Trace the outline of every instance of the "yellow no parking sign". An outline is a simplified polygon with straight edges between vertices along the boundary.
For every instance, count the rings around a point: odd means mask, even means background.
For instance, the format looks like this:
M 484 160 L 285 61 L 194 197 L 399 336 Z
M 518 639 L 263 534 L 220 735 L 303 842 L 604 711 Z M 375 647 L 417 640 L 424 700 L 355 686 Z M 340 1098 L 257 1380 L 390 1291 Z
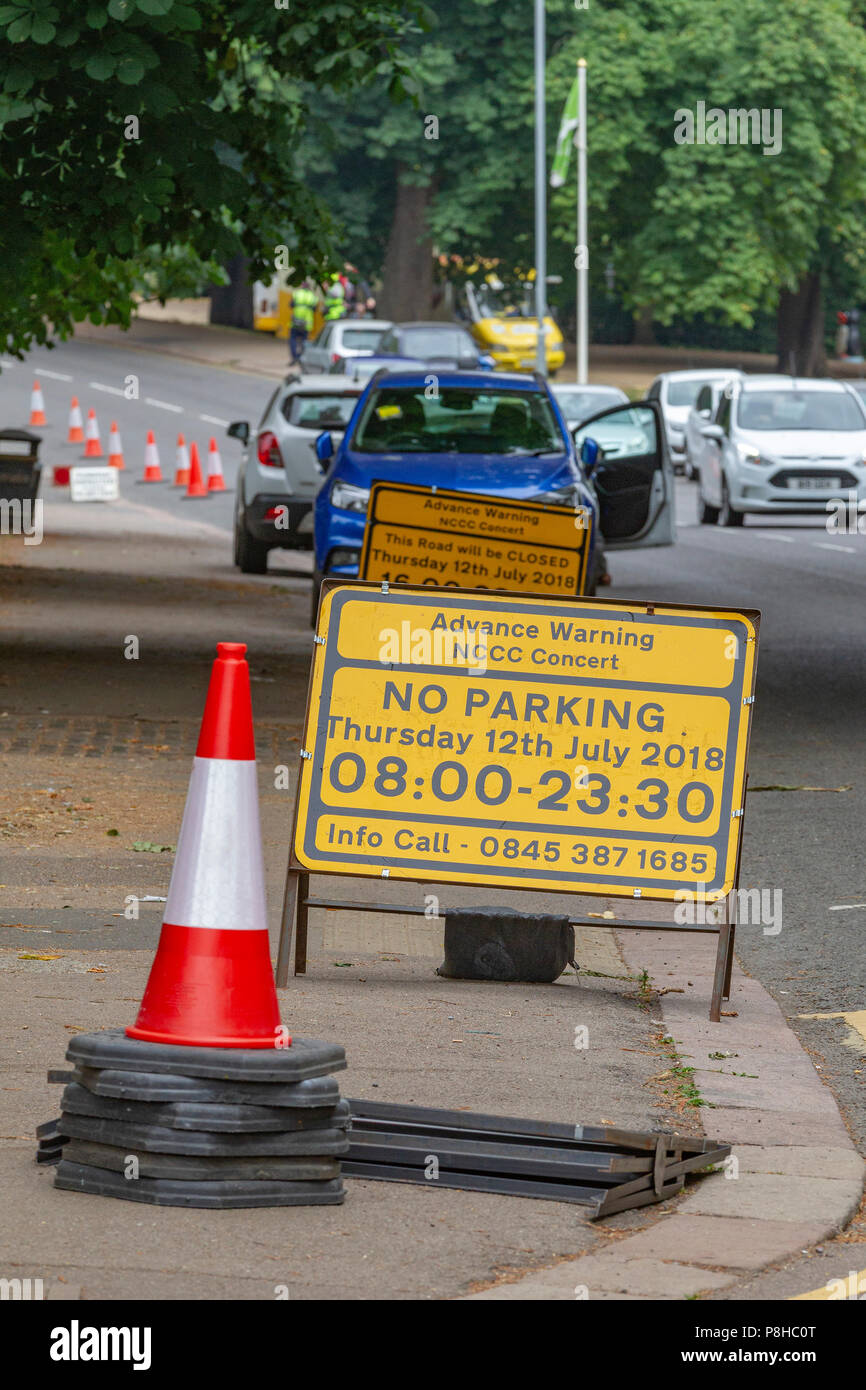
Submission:
M 407 587 L 385 592 L 377 585 L 326 580 L 323 590 L 304 737 L 294 836 L 295 865 L 319 872 L 666 899 L 685 889 L 714 901 L 735 883 L 760 616 L 750 611 L 578 599 L 570 601 Z

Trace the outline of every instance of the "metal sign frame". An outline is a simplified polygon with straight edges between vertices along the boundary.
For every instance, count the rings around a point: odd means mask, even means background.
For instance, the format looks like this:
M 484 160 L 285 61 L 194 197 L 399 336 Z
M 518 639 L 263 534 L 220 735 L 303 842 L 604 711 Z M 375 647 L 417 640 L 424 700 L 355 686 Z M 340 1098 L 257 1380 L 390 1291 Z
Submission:
M 276 983 L 279 988 L 288 984 L 290 961 L 294 955 L 294 975 L 306 974 L 309 910 L 389 913 L 406 916 L 425 916 L 425 908 L 392 903 L 353 901 L 310 896 L 310 873 L 326 877 L 370 879 L 370 875 L 354 875 L 343 870 L 313 869 L 296 860 L 295 841 L 299 814 L 302 776 L 299 770 L 295 791 L 287 869 L 281 914 Z M 646 920 L 569 918 L 570 925 L 596 929 L 665 931 L 716 935 L 718 940 L 709 1015 L 710 1021 L 720 1022 L 722 1001 L 730 997 L 736 922 L 736 904 L 739 882 L 748 780 L 748 765 L 757 663 L 753 663 L 749 692 L 742 697 L 748 713 L 745 729 L 743 803 L 736 818 L 735 858 L 732 885 L 725 897 L 716 900 L 715 907 L 724 902 L 722 919 L 697 923 Z M 691 612 L 705 606 L 602 598 L 581 599 L 602 611 L 605 607 L 642 609 L 651 616 L 656 609 Z M 331 578 L 323 580 L 319 608 L 330 589 L 347 586 L 386 595 L 391 591 L 388 583 Z M 459 590 L 461 599 L 517 599 L 515 593 L 486 590 Z M 466 879 L 407 875 L 396 881 L 429 885 L 433 881 L 460 887 Z M 541 892 L 572 892 L 579 896 L 613 896 L 607 891 L 594 891 L 581 887 L 566 890 L 543 885 Z M 315 644 L 310 664 L 305 715 L 309 712 L 313 684 Z M 760 627 L 760 613 L 756 610 L 739 610 L 753 622 L 756 644 Z M 654 893 L 655 901 L 674 901 L 673 893 Z M 430 599 L 436 594 L 454 594 L 452 590 L 430 590 Z M 398 587 L 393 591 L 397 600 L 407 591 Z M 313 643 L 320 646 L 324 640 L 317 633 Z M 522 891 L 509 884 L 508 891 Z M 530 594 L 531 600 L 544 597 Z

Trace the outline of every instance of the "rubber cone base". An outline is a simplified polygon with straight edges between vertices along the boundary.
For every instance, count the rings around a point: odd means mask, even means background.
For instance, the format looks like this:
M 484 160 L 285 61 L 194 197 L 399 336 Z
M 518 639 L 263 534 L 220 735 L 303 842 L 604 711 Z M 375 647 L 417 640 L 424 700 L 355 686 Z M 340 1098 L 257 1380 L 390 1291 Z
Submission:
M 327 1075 L 346 1068 L 345 1051 L 341 1045 L 308 1038 L 294 1038 L 290 1047 L 265 1049 L 225 1049 L 167 1044 L 159 1045 L 131 1038 L 119 1027 L 92 1034 L 78 1034 L 68 1040 L 66 1059 L 81 1067 L 262 1083 L 277 1082 L 291 1084 Z
M 225 1209 L 231 1208 L 342 1204 L 345 1194 L 340 1178 L 329 1182 L 227 1181 L 194 1182 L 144 1178 L 131 1182 L 122 1174 L 61 1160 L 54 1183 L 56 1188 L 107 1196 L 146 1204 L 192 1208 Z

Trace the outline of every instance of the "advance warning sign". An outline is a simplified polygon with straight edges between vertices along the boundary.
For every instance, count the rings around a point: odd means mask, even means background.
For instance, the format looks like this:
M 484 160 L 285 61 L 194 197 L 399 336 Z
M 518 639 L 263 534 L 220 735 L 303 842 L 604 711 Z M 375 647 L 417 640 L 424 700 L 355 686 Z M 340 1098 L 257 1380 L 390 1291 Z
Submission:
M 711 901 L 729 891 L 735 880 L 757 651 L 758 612 L 586 600 L 574 602 L 402 589 L 387 593 L 357 582 L 325 581 L 307 710 L 293 843 L 296 865 L 313 871 L 628 896 L 669 899 L 684 889 Z
M 535 502 L 514 502 L 480 495 L 385 482 L 373 482 L 359 572 L 361 578 L 396 583 L 576 596 L 584 593 L 590 547 L 591 515 L 588 509 L 551 506 Z

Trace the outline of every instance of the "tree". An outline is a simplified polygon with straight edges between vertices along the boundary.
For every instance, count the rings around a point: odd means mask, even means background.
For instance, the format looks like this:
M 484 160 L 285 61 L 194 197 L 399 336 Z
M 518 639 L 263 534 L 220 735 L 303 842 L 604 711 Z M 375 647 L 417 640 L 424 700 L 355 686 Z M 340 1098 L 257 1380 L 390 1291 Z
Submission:
M 129 323 L 140 257 L 151 246 L 182 245 L 204 264 L 246 255 L 252 274 L 270 278 L 277 248 L 284 244 L 305 268 L 324 275 L 330 264 L 334 225 L 323 200 L 297 176 L 293 161 L 310 97 L 323 88 L 345 94 L 366 81 L 380 80 L 388 97 L 401 98 L 413 86 L 402 45 L 427 19 L 422 0 L 373 0 L 362 4 L 307 0 L 134 0 L 88 0 L 64 7 L 52 0 L 17 0 L 0 6 L 0 43 L 4 44 L 0 114 L 0 248 L 4 272 L 0 330 L 14 352 L 48 339 L 47 319 L 63 337 L 77 318 Z

